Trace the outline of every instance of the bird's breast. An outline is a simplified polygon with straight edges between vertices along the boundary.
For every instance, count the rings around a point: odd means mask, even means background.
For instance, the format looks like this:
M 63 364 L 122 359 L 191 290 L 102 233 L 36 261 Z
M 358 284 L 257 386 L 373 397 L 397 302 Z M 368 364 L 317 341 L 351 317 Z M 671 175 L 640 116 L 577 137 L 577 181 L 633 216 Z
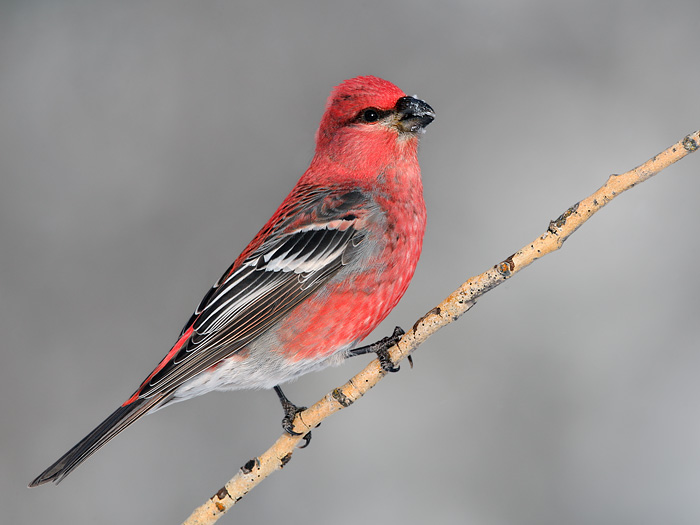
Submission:
M 414 273 L 421 252 L 426 220 L 422 194 L 419 199 L 394 200 L 378 197 L 378 212 L 365 221 L 362 243 L 358 247 L 357 253 L 328 283 L 299 305 L 273 329 L 278 351 L 291 360 L 324 359 L 338 351 L 344 350 L 365 338 L 389 313 L 404 294 Z

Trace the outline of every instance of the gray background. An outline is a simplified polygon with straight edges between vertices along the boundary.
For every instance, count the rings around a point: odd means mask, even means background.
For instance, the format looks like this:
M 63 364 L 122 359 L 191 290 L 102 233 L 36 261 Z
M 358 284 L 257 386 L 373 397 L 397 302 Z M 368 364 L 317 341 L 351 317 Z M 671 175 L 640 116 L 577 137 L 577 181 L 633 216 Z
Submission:
M 427 100 L 438 112 L 420 147 L 429 220 L 423 258 L 406 297 L 372 338 L 386 335 L 396 323 L 407 327 L 469 276 L 485 270 L 543 232 L 549 220 L 600 186 L 610 173 L 628 170 L 700 126 L 698 45 L 699 1 L 377 2 L 136 2 L 47 0 L 4 2 L 0 16 L 0 495 L 3 523 L 179 523 L 250 458 L 263 451 L 280 433 L 280 408 L 272 392 L 216 393 L 167 409 L 129 429 L 58 486 L 27 490 L 25 485 L 122 402 L 168 350 L 199 299 L 266 220 L 306 167 L 313 151 L 313 136 L 331 86 L 351 76 L 374 73 Z M 431 339 L 416 353 L 416 367 L 391 376 L 355 406 L 323 423 L 311 446 L 242 501 L 222 523 L 588 524 L 697 523 L 700 519 L 700 368 L 698 287 L 700 158 L 696 154 L 618 199 L 571 238 L 562 251 L 546 258 L 484 298 L 472 312 Z M 293 401 L 311 403 L 362 368 L 365 358 L 336 369 L 306 377 L 286 389 Z

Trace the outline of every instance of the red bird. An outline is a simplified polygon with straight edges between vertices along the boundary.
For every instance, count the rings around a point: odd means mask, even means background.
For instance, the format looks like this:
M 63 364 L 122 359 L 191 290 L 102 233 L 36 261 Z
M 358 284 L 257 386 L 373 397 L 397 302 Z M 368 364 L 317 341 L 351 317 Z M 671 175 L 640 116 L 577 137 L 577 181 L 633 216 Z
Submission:
M 375 345 L 355 348 L 389 313 L 407 289 L 420 255 L 426 220 L 417 150 L 418 138 L 436 114 L 426 102 L 408 96 L 392 83 L 369 75 L 344 81 L 332 91 L 316 135 L 316 151 L 310 166 L 268 222 L 200 302 L 174 346 L 129 399 L 81 441 L 29 484 L 30 488 L 52 481 L 57 483 L 121 431 L 142 416 L 170 404 L 212 391 L 251 388 L 275 388 L 285 411 L 283 426 L 290 434 L 297 407 L 287 400 L 278 385 L 311 371 L 338 364 L 350 356 L 376 351 L 386 371 L 396 371 L 385 350 L 402 335 L 400 329 Z

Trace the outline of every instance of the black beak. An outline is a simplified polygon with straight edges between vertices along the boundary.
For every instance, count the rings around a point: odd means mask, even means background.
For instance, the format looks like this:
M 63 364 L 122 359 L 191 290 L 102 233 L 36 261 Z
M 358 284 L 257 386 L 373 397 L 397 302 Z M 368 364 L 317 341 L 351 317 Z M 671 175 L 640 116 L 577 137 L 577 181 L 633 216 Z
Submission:
M 399 99 L 396 104 L 395 109 L 400 117 L 400 119 L 397 125 L 400 130 L 406 132 L 416 133 L 421 131 L 435 119 L 435 113 L 431 106 L 424 101 L 416 98 L 406 96 Z

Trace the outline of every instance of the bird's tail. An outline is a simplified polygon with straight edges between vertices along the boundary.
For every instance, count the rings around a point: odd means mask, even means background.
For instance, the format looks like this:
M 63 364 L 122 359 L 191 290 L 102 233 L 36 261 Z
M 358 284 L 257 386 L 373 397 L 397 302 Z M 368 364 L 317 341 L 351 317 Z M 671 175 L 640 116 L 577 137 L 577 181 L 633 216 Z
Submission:
M 84 438 L 42 473 L 28 485 L 30 488 L 38 486 L 48 482 L 53 482 L 57 484 L 90 456 L 132 423 L 152 409 L 163 399 L 162 395 L 147 399 L 138 399 L 127 405 L 121 406 Z

